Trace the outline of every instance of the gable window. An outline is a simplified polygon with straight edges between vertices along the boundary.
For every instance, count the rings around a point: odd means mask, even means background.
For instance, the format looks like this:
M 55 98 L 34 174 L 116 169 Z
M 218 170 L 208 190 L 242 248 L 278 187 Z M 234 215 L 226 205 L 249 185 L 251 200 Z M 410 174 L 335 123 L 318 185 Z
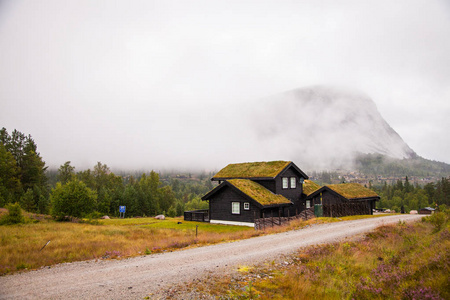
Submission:
M 296 187 L 296 178 L 294 177 L 290 177 L 290 187 L 291 189 L 295 189 Z
M 244 204 L 244 210 L 250 210 L 250 203 L 246 202 Z
M 287 189 L 289 188 L 288 183 L 289 183 L 288 181 L 288 177 L 282 177 L 282 187 L 283 189 Z
M 232 202 L 232 214 L 240 214 L 240 202 Z

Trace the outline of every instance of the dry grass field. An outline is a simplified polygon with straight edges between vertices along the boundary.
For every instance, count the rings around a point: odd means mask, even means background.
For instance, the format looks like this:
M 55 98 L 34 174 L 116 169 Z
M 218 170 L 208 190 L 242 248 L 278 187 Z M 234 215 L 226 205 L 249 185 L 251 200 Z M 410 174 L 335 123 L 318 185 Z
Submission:
M 249 227 L 221 225 L 196 222 L 186 222 L 181 218 L 168 218 L 164 220 L 157 220 L 153 218 L 133 218 L 85 221 L 84 223 L 56 222 L 45 216 L 38 216 L 27 214 L 27 219 L 34 221 L 24 224 L 0 226 L 0 275 L 26 270 L 35 269 L 60 263 L 96 259 L 119 259 L 134 256 L 171 251 L 188 247 L 193 247 L 248 238 L 265 234 L 269 234 L 303 227 L 311 224 L 361 218 L 371 216 L 355 216 L 338 219 L 326 218 L 319 218 L 306 221 L 293 221 L 288 225 L 280 227 L 268 228 L 264 231 L 257 231 Z
M 295 254 L 276 262 L 266 262 L 260 265 L 241 266 L 236 274 L 215 277 L 203 282 L 179 288 L 197 292 L 206 298 L 213 296 L 222 299 L 435 299 L 450 299 L 450 229 L 449 214 L 439 213 L 424 219 L 420 222 L 410 223 L 400 222 L 395 225 L 385 225 L 366 235 L 363 239 L 343 241 L 335 244 L 327 244 L 301 249 Z M 166 293 L 169 299 L 177 288 L 174 287 Z

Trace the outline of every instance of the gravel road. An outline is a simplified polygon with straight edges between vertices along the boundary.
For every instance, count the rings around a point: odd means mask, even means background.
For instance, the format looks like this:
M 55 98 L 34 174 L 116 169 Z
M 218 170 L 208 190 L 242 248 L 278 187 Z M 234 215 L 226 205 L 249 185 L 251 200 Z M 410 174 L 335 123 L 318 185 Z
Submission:
M 316 225 L 306 228 L 273 235 L 262 236 L 240 241 L 195 248 L 167 253 L 144 256 L 120 260 L 110 260 L 88 261 L 62 264 L 33 271 L 0 277 L 0 299 L 96 299 L 100 298 L 113 299 L 141 299 L 158 290 L 166 288 L 172 285 L 199 279 L 208 274 L 219 274 L 233 270 L 239 265 L 247 265 L 267 260 L 272 260 L 282 255 L 294 252 L 299 248 L 311 245 L 333 242 L 370 231 L 379 226 L 385 224 L 396 223 L 400 220 L 409 221 L 419 220 L 422 216 L 416 215 L 393 215 L 382 217 Z

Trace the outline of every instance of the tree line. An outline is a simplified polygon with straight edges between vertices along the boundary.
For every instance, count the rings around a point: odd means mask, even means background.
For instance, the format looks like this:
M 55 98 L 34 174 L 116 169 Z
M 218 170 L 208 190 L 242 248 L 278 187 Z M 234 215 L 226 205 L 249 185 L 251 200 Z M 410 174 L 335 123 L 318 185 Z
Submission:
M 203 174 L 183 176 L 176 178 L 155 172 L 135 174 L 114 174 L 107 165 L 99 162 L 91 169 L 76 172 L 76 168 L 68 161 L 61 165 L 57 171 L 48 170 L 31 135 L 26 135 L 16 130 L 10 134 L 3 127 L 0 131 L 0 208 L 12 203 L 18 203 L 26 211 L 52 215 L 58 219 L 67 216 L 78 217 L 107 215 L 119 216 L 119 206 L 126 206 L 126 216 L 149 216 L 161 214 L 169 216 L 181 216 L 185 210 L 208 209 L 208 204 L 200 198 L 214 187 L 209 178 L 213 174 Z M 372 187 L 381 197 L 378 207 L 394 209 L 399 212 L 402 206 L 407 211 L 437 204 L 450 206 L 450 179 L 445 177 L 435 183 L 429 183 L 423 186 L 417 184 L 412 185 L 406 176 L 406 181 L 398 180 L 395 184 Z M 332 178 L 337 177 L 337 173 L 322 172 L 321 177 L 325 183 L 331 183 Z
M 0 132 L 0 207 L 4 207 L 8 204 L 17 202 L 26 211 L 52 215 L 56 218 L 96 216 L 106 215 L 119 216 L 119 206 L 126 206 L 126 216 L 149 216 L 162 214 L 173 217 L 182 215 L 184 210 L 203 209 L 208 205 L 199 198 L 213 187 L 208 177 L 202 175 L 195 179 L 189 178 L 183 181 L 178 179 L 168 178 L 161 179 L 161 175 L 153 171 L 136 176 L 114 174 L 107 165 L 99 162 L 91 169 L 76 172 L 75 166 L 69 161 L 60 166 L 57 172 L 47 170 L 45 163 L 37 150 L 37 146 L 31 136 L 27 136 L 15 129 L 10 135 L 4 127 Z
M 436 208 L 436 206 L 450 206 L 450 178 L 443 177 L 435 183 L 426 183 L 423 187 L 417 184 L 411 184 L 406 176 L 405 181 L 401 180 L 397 180 L 397 182 L 389 185 L 385 182 L 383 186 L 379 187 L 372 187 L 370 184 L 369 187 L 375 190 L 380 196 L 380 201 L 376 206 L 380 208 L 386 208 L 395 210 L 396 212 L 400 212 L 402 207 L 404 208 L 405 212 L 409 212 L 411 210 L 418 210 L 422 208 L 429 207 Z

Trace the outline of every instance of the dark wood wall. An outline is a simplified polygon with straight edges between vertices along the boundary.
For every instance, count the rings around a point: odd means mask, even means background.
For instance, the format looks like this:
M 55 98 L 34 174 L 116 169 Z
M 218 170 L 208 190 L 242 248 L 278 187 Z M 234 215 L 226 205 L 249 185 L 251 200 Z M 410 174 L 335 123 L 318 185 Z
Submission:
M 276 187 L 275 180 L 255 180 L 251 179 L 254 181 L 263 186 L 267 189 L 274 193 L 276 193 Z
M 328 191 L 324 191 L 322 194 L 322 204 L 324 205 L 339 204 L 343 203 L 343 199 L 333 194 Z M 311 203 L 312 205 L 317 204 L 321 204 L 320 194 L 319 194 L 313 198 L 313 202 Z
M 348 203 L 349 201 L 348 200 L 344 200 L 340 197 L 326 190 L 322 193 L 322 204 L 325 205 L 334 205 Z M 373 210 L 376 206 L 377 197 L 372 199 L 359 200 L 355 200 L 349 202 L 354 202 L 362 201 L 367 202 L 367 210 L 366 214 L 373 214 Z M 320 198 L 320 194 L 318 194 L 311 200 L 313 200 L 311 204 L 312 205 L 321 203 Z
M 214 195 L 209 201 L 210 219 L 215 220 L 224 220 L 238 222 L 254 222 L 254 215 L 259 216 L 260 214 L 260 209 L 254 203 L 243 196 L 236 191 L 229 187 L 225 187 Z M 232 202 L 240 202 L 240 214 L 232 214 Z M 244 210 L 244 203 L 250 203 L 250 210 Z

